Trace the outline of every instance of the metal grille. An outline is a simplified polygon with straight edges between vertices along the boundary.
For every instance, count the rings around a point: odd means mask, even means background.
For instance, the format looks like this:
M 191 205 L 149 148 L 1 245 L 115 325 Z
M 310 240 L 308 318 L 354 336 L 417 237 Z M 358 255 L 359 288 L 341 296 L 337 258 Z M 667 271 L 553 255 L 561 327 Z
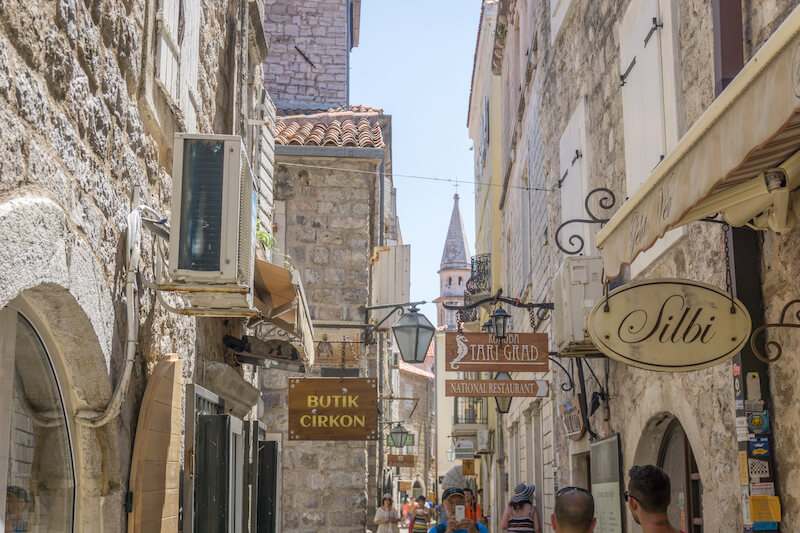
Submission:
M 476 294 L 486 292 L 490 292 L 490 267 L 491 265 L 490 254 L 473 255 L 471 265 L 471 276 L 466 285 L 466 291 L 472 294 Z
M 487 403 L 486 398 L 456 397 L 455 407 L 454 424 L 487 424 Z

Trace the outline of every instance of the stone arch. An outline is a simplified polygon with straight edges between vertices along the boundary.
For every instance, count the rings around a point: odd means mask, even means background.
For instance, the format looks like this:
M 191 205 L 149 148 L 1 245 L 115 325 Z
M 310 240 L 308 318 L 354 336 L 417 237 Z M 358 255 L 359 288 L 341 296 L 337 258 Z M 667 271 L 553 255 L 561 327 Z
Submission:
M 71 231 L 67 214 L 60 205 L 45 197 L 25 196 L 0 203 L 0 307 L 13 307 L 32 321 L 46 344 L 63 391 L 70 418 L 79 409 L 102 409 L 109 400 L 112 390 L 110 375 L 112 346 L 115 336 L 115 312 L 112 298 L 101 267 L 83 238 Z M 77 425 L 73 417 L 71 433 L 76 481 L 76 506 L 75 526 L 77 530 L 96 528 L 99 515 L 108 524 L 119 523 L 120 512 L 103 513 L 101 509 L 121 509 L 119 425 L 113 421 L 98 431 Z

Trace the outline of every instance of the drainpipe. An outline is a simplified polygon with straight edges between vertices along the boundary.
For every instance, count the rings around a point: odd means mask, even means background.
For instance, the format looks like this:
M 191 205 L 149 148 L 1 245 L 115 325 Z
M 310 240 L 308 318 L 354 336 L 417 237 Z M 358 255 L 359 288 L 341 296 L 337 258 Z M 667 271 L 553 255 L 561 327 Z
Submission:
M 384 465 L 383 458 L 384 449 L 383 434 L 381 430 L 384 416 L 384 409 L 385 403 L 381 401 L 378 420 L 378 456 L 376 477 L 378 478 L 378 488 L 377 492 L 378 502 L 380 506 L 383 492 L 382 482 Z M 384 175 L 385 167 L 385 148 L 382 149 L 379 170 L 380 189 L 379 210 L 379 248 L 384 246 L 385 186 L 385 179 Z M 384 382 L 384 374 L 383 370 L 384 362 L 384 335 L 379 332 L 378 357 L 378 378 L 379 388 L 378 392 L 379 396 L 383 395 L 382 389 Z

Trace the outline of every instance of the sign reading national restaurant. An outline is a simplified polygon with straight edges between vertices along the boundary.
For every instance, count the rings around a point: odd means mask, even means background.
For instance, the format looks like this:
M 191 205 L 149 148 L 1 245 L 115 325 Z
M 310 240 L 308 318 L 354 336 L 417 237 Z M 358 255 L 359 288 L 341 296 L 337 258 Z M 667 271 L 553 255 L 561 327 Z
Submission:
M 549 395 L 549 383 L 544 380 L 445 380 L 445 397 L 545 397 Z
M 289 440 L 311 440 L 344 441 L 377 440 L 378 419 L 377 380 L 370 378 L 335 378 L 288 378 L 289 388 Z
M 627 284 L 613 291 L 596 304 L 588 317 L 588 329 L 595 346 L 609 357 L 630 365 L 656 371 L 687 371 L 701 369 L 725 361 L 740 351 L 749 338 L 751 330 L 751 317 L 741 302 L 715 286 L 696 281 L 679 279 L 654 279 Z
M 447 332 L 445 338 L 446 371 L 477 372 L 483 371 L 492 372 L 548 372 L 548 336 L 543 333 L 511 333 L 501 342 L 491 333 Z

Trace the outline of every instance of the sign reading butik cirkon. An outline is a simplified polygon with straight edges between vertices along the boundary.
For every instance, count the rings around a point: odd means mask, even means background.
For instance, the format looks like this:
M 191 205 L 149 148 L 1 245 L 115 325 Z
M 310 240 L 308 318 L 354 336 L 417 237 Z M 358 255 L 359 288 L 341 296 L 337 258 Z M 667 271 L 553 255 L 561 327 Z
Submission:
M 548 359 L 548 335 L 543 333 L 511 333 L 501 342 L 491 333 L 447 332 L 445 336 L 446 371 L 463 372 L 477 372 L 481 371 L 494 372 L 547 372 L 549 364 Z
M 629 365 L 656 371 L 687 371 L 700 369 L 717 364 L 730 358 L 740 350 L 749 338 L 751 330 L 751 317 L 741 302 L 715 286 L 691 280 L 673 279 L 656 279 L 631 283 L 614 290 L 596 304 L 588 318 L 588 329 L 595 346 L 609 357 Z
M 289 378 L 289 440 L 319 440 L 342 441 L 377 440 L 378 403 L 377 396 L 377 380 L 368 378 Z

